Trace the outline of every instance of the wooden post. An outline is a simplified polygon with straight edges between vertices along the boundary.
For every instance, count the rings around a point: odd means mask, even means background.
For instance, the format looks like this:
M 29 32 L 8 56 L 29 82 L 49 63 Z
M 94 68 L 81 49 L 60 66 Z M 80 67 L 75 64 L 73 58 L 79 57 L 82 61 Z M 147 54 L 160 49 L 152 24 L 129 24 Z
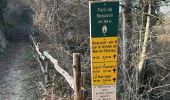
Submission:
M 49 70 L 48 61 L 49 60 L 45 59 L 45 84 L 48 85 L 50 80 L 49 77 Z
M 81 72 L 81 94 L 82 100 L 86 100 L 87 96 L 88 96 L 88 92 L 85 87 L 85 72 Z
M 81 72 L 81 87 L 85 87 L 85 72 Z
M 73 78 L 74 82 L 74 100 L 82 100 L 81 95 L 81 64 L 80 60 L 81 58 L 81 54 L 79 53 L 74 53 L 73 56 L 73 76 L 74 80 Z

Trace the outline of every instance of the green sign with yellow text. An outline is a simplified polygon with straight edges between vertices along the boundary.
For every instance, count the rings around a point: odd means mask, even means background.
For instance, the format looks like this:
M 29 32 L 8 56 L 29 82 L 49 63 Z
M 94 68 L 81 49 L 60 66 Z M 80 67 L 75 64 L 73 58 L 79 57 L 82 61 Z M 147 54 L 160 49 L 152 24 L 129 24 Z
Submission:
M 92 100 L 116 100 L 116 93 L 117 79 L 118 59 L 118 33 L 119 13 L 119 2 L 109 1 L 94 1 L 90 2 L 90 10 L 89 8 L 90 14 L 90 26 L 91 40 L 90 44 L 91 48 L 91 64 L 92 92 Z

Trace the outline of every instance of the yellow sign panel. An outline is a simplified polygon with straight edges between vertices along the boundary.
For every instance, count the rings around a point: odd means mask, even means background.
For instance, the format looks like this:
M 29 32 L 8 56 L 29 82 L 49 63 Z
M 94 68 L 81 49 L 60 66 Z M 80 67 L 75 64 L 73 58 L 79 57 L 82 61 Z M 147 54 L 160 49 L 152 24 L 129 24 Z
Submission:
M 117 50 L 118 46 L 118 37 L 104 37 L 100 38 L 92 38 L 92 62 L 110 62 L 117 61 L 117 54 L 118 50 L 117 52 L 118 48 Z
M 92 73 L 93 86 L 106 85 L 116 85 L 117 81 L 117 62 L 108 62 L 104 63 L 92 63 L 92 72 L 93 74 Z
M 92 70 L 92 76 L 93 86 L 110 85 L 116 85 L 117 81 L 117 60 L 118 44 L 118 37 L 102 37 L 100 38 L 92 38 Z

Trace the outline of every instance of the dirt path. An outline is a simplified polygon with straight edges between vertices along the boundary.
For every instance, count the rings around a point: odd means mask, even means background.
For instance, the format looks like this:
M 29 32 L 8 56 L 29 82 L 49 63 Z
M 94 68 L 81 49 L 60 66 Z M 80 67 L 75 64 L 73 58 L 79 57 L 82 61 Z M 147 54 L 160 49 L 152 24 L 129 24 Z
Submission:
M 25 58 L 26 52 L 24 51 L 28 50 L 29 47 L 28 44 L 24 43 L 16 43 L 12 46 L 11 51 L 7 57 L 0 61 L 0 100 L 25 100 L 24 97 L 24 83 L 23 81 L 26 73 L 25 72 Z

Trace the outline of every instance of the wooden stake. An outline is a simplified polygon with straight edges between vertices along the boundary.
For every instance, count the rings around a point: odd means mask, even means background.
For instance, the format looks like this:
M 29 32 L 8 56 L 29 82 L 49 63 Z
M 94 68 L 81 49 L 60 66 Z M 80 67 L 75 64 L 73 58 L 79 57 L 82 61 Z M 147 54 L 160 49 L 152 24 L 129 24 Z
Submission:
M 47 59 L 45 59 L 45 84 L 48 85 L 49 83 L 49 68 Z
M 79 53 L 74 53 L 73 56 L 73 71 L 74 85 L 74 100 L 82 100 L 81 95 L 81 64 L 80 60 L 81 58 L 81 54 Z
M 84 87 L 85 87 L 85 72 L 81 72 L 81 86 Z
M 81 72 L 81 94 L 82 100 L 86 100 L 87 96 L 88 96 L 88 92 L 85 87 L 85 72 Z

